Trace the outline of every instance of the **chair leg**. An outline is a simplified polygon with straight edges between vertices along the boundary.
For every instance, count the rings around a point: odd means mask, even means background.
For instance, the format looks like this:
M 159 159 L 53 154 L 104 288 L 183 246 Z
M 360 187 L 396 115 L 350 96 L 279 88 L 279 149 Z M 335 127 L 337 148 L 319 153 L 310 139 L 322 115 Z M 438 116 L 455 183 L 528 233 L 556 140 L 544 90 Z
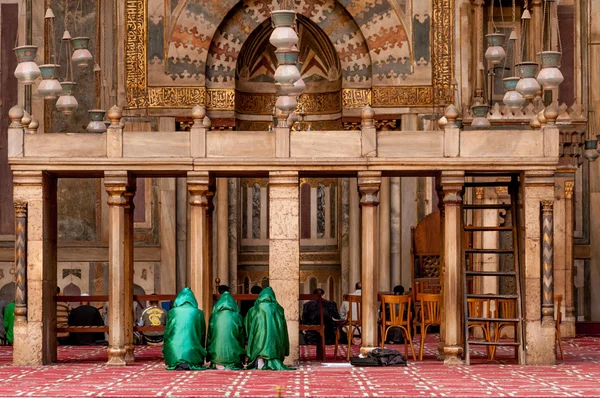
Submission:
M 562 339 L 560 330 L 560 326 L 557 326 L 556 331 L 556 336 L 557 344 L 559 349 L 560 355 L 561 360 L 564 360 L 564 356 L 562 344 Z
M 339 325 L 336 329 L 336 333 L 334 351 L 334 360 L 337 360 L 338 345 L 339 341 L 340 333 L 340 329 Z
M 423 361 L 424 343 L 426 337 L 427 331 L 427 327 L 426 327 L 423 325 L 421 325 L 421 338 L 419 352 L 419 361 Z
M 350 324 L 347 330 L 348 347 L 347 354 L 347 361 L 350 361 L 351 351 L 352 338 L 354 333 L 353 332 L 353 326 L 351 325 Z
M 412 339 L 408 330 L 409 329 L 402 329 L 405 333 L 405 354 L 407 358 L 408 356 L 408 354 L 406 348 L 406 340 L 408 340 L 411 350 L 414 362 L 415 360 L 416 362 L 416 357 L 413 343 Z
M 381 348 L 384 349 L 384 346 L 386 338 L 386 330 L 385 330 L 383 325 L 378 329 L 380 330 Z

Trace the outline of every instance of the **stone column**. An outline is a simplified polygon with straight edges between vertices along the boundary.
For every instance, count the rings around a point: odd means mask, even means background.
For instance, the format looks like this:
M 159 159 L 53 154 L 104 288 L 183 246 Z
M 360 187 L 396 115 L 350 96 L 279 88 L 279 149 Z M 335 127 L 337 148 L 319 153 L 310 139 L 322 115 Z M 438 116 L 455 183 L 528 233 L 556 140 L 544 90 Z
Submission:
M 14 339 L 13 364 L 20 365 L 38 366 L 56 362 L 56 305 L 55 301 L 57 273 L 56 263 L 57 259 L 56 244 L 57 234 L 56 201 L 56 178 L 42 171 L 13 171 L 13 196 L 16 207 L 17 223 L 21 217 L 21 227 L 26 226 L 24 233 L 25 247 L 16 242 L 16 254 L 19 253 L 19 246 L 26 251 L 25 257 L 17 255 L 15 265 L 21 267 L 26 264 L 26 293 L 23 297 L 24 286 L 16 289 Z M 26 220 L 18 215 L 23 216 L 23 202 L 27 205 Z M 26 299 L 26 307 L 23 306 L 23 299 Z
M 300 243 L 299 220 L 299 178 L 297 172 L 289 171 L 271 171 L 269 175 L 269 284 L 273 289 L 280 305 L 284 308 L 290 343 L 290 354 L 285 361 L 288 365 L 297 363 L 299 356 L 299 308 L 298 304 L 299 292 L 299 257 Z
M 436 191 L 438 199 L 438 209 L 440 212 L 440 230 L 442 233 L 440 235 L 440 278 L 441 294 L 440 311 L 443 315 L 445 311 L 443 290 L 444 288 L 444 278 L 443 274 L 445 261 L 444 258 L 445 254 L 444 243 L 445 235 L 443 231 L 445 231 L 445 217 L 444 194 L 441 183 L 442 183 L 441 174 L 436 175 Z M 438 344 L 438 355 L 436 359 L 439 361 L 445 360 L 444 351 L 445 322 L 441 322 L 439 335 L 440 340 Z
M 188 196 L 187 181 L 185 177 L 178 177 L 176 185 L 176 259 L 176 293 L 180 292 L 185 287 L 189 285 L 188 272 L 188 238 L 187 234 L 188 230 L 188 209 L 189 205 Z
M 229 274 L 229 221 L 228 212 L 229 208 L 228 193 L 228 178 L 217 178 L 216 182 L 217 194 L 217 204 L 216 208 L 217 214 L 217 269 L 218 271 L 216 277 L 219 278 L 222 285 L 230 285 Z
M 444 194 L 443 200 L 445 217 L 444 224 L 444 262 L 442 275 L 444 286 L 442 292 L 443 296 L 444 308 L 442 315 L 442 322 L 444 326 L 444 365 L 460 365 L 464 363 L 458 358 L 462 351 L 461 338 L 464 330 L 461 320 L 461 316 L 463 304 L 461 282 L 461 274 L 463 266 L 462 233 L 462 199 L 461 195 L 464 183 L 464 171 L 442 172 L 442 187 Z
M 381 183 L 381 187 L 379 195 L 380 200 L 379 209 L 379 267 L 378 290 L 384 292 L 391 290 L 390 281 L 391 283 L 390 256 L 390 177 L 383 177 Z
M 134 291 L 133 287 L 134 271 L 134 205 L 133 200 L 136 190 L 136 181 L 134 177 L 130 177 L 127 188 L 124 194 L 125 198 L 124 213 L 124 236 L 125 242 L 124 253 L 124 275 L 125 287 L 123 293 L 124 298 L 125 318 L 124 322 L 125 328 L 125 361 L 129 363 L 134 361 L 134 350 L 133 327 L 135 323 L 133 307 L 133 297 Z
M 361 277 L 361 211 L 359 202 L 358 183 L 357 178 L 349 178 L 349 187 L 348 191 L 349 195 L 349 259 L 348 286 L 348 291 L 352 293 L 355 289 L 355 284 L 360 281 Z
M 362 276 L 361 280 L 362 284 L 362 343 L 361 352 L 365 353 L 377 347 L 378 339 L 378 331 L 377 316 L 378 308 L 377 303 L 378 257 L 379 252 L 378 245 L 377 207 L 379 203 L 377 196 L 381 183 L 381 173 L 368 171 L 358 173 L 358 185 L 361 195 L 360 203 L 362 212 Z
M 390 177 L 390 271 L 391 285 L 394 286 L 401 284 L 402 273 L 401 272 L 401 254 L 402 256 L 401 247 L 402 232 L 401 229 L 401 177 Z M 405 289 L 408 290 L 410 286 L 406 286 Z
M 543 236 L 542 243 L 542 318 L 542 324 L 554 323 L 554 281 L 553 277 L 554 255 L 553 226 L 553 200 L 544 200 L 542 203 L 542 232 Z
M 197 300 L 200 308 L 204 312 L 207 324 L 209 319 L 209 314 L 212 309 L 212 290 L 213 285 L 211 273 L 212 269 L 209 256 L 209 222 L 208 218 L 210 189 L 208 172 L 188 172 L 187 178 L 188 190 L 190 195 L 189 199 L 190 209 L 189 248 L 190 276 L 189 285 Z
M 27 202 L 22 200 L 14 202 L 15 216 L 15 300 L 13 335 L 14 337 L 14 357 L 19 358 L 27 355 L 27 345 L 22 343 L 22 339 L 26 339 L 28 334 L 27 309 Z M 16 336 L 20 336 L 18 345 Z
M 543 247 L 541 217 L 542 201 L 553 201 L 554 195 L 554 173 L 550 171 L 529 171 L 524 173 L 523 204 L 523 216 L 521 220 L 524 227 L 524 240 L 520 252 L 524 267 L 525 285 L 522 289 L 523 308 L 524 306 L 526 363 L 530 365 L 549 365 L 555 363 L 555 338 L 554 321 L 542 322 L 542 302 L 542 253 Z
M 108 242 L 109 256 L 109 310 L 108 317 L 109 335 L 108 360 L 107 365 L 118 366 L 126 366 L 126 341 L 128 337 L 127 328 L 128 324 L 127 319 L 132 316 L 132 311 L 127 312 L 126 306 L 129 301 L 127 296 L 129 292 L 127 288 L 128 284 L 126 279 L 130 272 L 126 270 L 129 254 L 127 247 L 126 234 L 128 219 L 125 214 L 127 205 L 126 194 L 130 181 L 127 171 L 106 171 L 104 177 L 104 184 L 108 195 L 109 215 L 109 238 Z
M 564 306 L 565 310 L 561 325 L 561 333 L 562 337 L 575 337 L 575 326 L 574 273 L 574 208 L 573 199 L 574 180 L 565 182 L 564 188 L 565 196 L 565 278 L 564 301 Z

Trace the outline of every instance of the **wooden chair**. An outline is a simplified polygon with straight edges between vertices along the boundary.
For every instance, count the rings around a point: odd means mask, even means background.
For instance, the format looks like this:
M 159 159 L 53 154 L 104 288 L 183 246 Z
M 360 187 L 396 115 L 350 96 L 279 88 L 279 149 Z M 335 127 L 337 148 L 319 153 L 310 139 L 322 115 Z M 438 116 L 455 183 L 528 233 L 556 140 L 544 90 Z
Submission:
M 423 358 L 424 344 L 427 333 L 427 329 L 431 326 L 440 326 L 441 322 L 441 314 L 440 310 L 441 298 L 441 294 L 433 294 L 419 293 L 417 297 L 419 301 L 421 310 L 421 320 L 420 324 L 421 328 L 421 336 L 419 352 L 419 359 L 421 362 Z M 416 321 L 415 323 L 415 335 L 416 333 Z
M 380 328 L 381 334 L 381 348 L 384 348 L 384 344 L 387 338 L 387 334 L 392 327 L 398 327 L 404 335 L 405 356 L 408 356 L 407 340 L 410 345 L 413 357 L 416 362 L 416 357 L 410 332 L 411 312 L 411 297 L 403 295 L 380 295 L 382 307 Z M 389 319 L 387 319 L 387 309 L 389 309 Z
M 324 319 L 323 302 L 321 294 L 300 294 L 299 298 L 301 302 L 302 301 L 317 301 L 319 310 L 320 320 L 319 318 L 320 323 L 317 325 L 311 325 L 303 324 L 302 319 L 301 319 L 299 327 L 299 331 L 316 331 L 319 335 L 319 339 L 316 345 L 316 359 L 324 361 L 326 359 L 325 340 L 325 326 Z
M 484 298 L 467 298 L 468 315 L 469 317 L 478 318 L 489 318 L 490 316 L 489 310 L 490 306 L 490 299 Z M 482 330 L 486 341 L 489 342 L 491 341 L 491 323 L 488 321 L 468 321 L 468 330 L 478 328 Z M 492 357 L 492 352 L 491 347 L 488 346 L 488 357 Z
M 496 316 L 494 317 L 501 318 L 512 319 L 516 318 L 516 299 L 495 299 L 496 309 Z M 517 341 L 517 323 L 513 322 L 505 322 L 499 321 L 494 323 L 494 340 L 496 343 L 500 339 L 502 330 L 508 327 L 513 328 L 515 341 Z M 491 355 L 490 359 L 494 359 L 496 347 L 491 345 Z M 518 347 L 515 347 L 515 358 L 518 358 Z
M 562 320 L 562 311 L 561 311 L 563 296 L 561 295 L 554 295 L 554 299 L 556 307 L 555 306 L 556 324 L 556 329 L 555 333 L 556 343 L 559 349 L 560 355 L 560 359 L 564 361 L 564 356 L 562 342 L 561 332 L 560 327 Z
M 360 329 L 362 322 L 362 300 L 361 296 L 353 295 L 345 295 L 343 300 L 348 302 L 349 308 L 346 321 L 339 323 L 336 330 L 336 337 L 334 351 L 334 359 L 337 359 L 337 354 L 340 335 L 344 328 L 346 328 L 348 343 L 347 356 L 347 360 L 350 361 L 352 339 L 354 335 L 354 331 L 358 330 L 360 336 Z M 354 319 L 353 308 L 356 303 L 357 314 L 356 312 L 356 319 Z

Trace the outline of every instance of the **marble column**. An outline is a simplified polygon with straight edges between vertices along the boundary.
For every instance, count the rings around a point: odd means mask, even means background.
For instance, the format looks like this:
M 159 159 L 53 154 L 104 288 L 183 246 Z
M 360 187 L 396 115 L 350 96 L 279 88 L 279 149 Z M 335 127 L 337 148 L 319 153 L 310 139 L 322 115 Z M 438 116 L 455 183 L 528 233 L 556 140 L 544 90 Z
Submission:
M 18 365 L 39 366 L 56 362 L 56 305 L 54 299 L 56 294 L 57 266 L 56 246 L 57 238 L 56 178 L 42 171 L 13 171 L 13 198 L 16 205 L 17 220 L 23 221 L 22 204 L 27 203 L 25 257 L 15 256 L 16 266 L 26 261 L 26 316 L 24 313 L 22 287 L 20 297 L 16 291 L 15 304 L 19 304 L 19 311 L 15 308 L 17 319 L 15 319 L 13 348 L 13 364 Z M 14 254 L 19 254 L 17 246 Z
M 390 177 L 390 270 L 391 286 L 395 286 L 401 284 L 402 272 L 401 263 L 401 241 L 402 237 L 401 224 L 401 177 Z M 405 289 L 408 290 L 409 286 L 405 286 Z
M 445 217 L 444 224 L 444 263 L 442 276 L 444 283 L 443 293 L 444 311 L 442 315 L 442 322 L 444 326 L 444 365 L 462 365 L 463 361 L 459 357 L 462 351 L 461 340 L 464 330 L 461 320 L 462 309 L 463 305 L 461 282 L 461 274 L 463 266 L 462 235 L 462 192 L 464 184 L 464 172 L 458 171 L 442 172 L 442 187 L 444 194 L 443 200 Z
M 237 265 L 238 253 L 238 220 L 240 216 L 239 213 L 239 178 L 228 178 L 228 204 L 229 208 L 228 217 L 228 229 L 229 233 L 228 237 L 229 259 L 229 281 L 231 289 L 235 293 L 242 293 L 238 289 Z
M 131 181 L 127 171 L 105 171 L 104 178 L 104 185 L 108 195 L 109 229 L 108 247 L 109 251 L 109 306 L 108 321 L 109 325 L 108 360 L 107 365 L 116 366 L 126 366 L 126 358 L 127 319 L 132 315 L 131 311 L 127 313 L 126 306 L 129 299 L 125 297 L 128 293 L 127 286 L 126 257 L 128 257 L 126 239 L 127 219 L 125 214 L 127 205 L 126 193 Z
M 229 208 L 228 193 L 228 178 L 216 178 L 216 189 L 217 193 L 216 197 L 217 203 L 216 209 L 217 215 L 217 273 L 216 277 L 220 279 L 220 284 L 225 285 L 230 285 L 229 274 L 229 221 L 228 212 Z
M 575 290 L 574 283 L 574 209 L 573 197 L 574 180 L 565 181 L 564 187 L 565 207 L 565 277 L 564 300 L 564 306 L 565 310 L 561 325 L 561 333 L 562 337 L 575 337 L 575 301 L 574 294 Z
M 348 284 L 348 292 L 353 292 L 355 289 L 355 284 L 361 280 L 361 211 L 359 201 L 358 182 L 356 178 L 349 178 L 349 187 L 348 191 L 349 197 L 349 261 Z
M 524 303 L 525 336 L 526 364 L 531 365 L 549 365 L 555 363 L 555 338 L 554 321 L 549 319 L 542 323 L 542 253 L 543 247 L 541 214 L 542 208 L 542 201 L 553 201 L 554 195 L 554 171 L 528 171 L 524 173 L 523 204 L 521 221 L 524 228 L 524 238 L 520 253 L 523 260 L 525 280 L 525 286 L 522 286 L 522 299 Z
M 212 297 L 213 285 L 211 272 L 212 268 L 209 255 L 209 209 L 210 184 L 209 177 L 209 172 L 188 172 L 187 181 L 190 208 L 189 247 L 190 276 L 189 285 L 195 296 L 200 308 L 204 313 L 208 325 L 209 315 L 212 308 Z
M 184 177 L 178 177 L 176 184 L 176 293 L 180 292 L 185 287 L 189 285 L 188 254 L 188 211 L 189 203 L 188 198 L 187 179 Z
M 15 218 L 15 300 L 14 319 L 13 336 L 19 336 L 20 340 L 27 335 L 27 330 L 28 326 L 27 319 L 27 202 L 23 200 L 19 200 L 14 202 Z M 15 337 L 13 353 L 16 358 L 27 355 L 27 346 L 20 341 L 18 345 Z
M 542 324 L 554 324 L 554 281 L 553 277 L 554 255 L 553 226 L 553 200 L 544 200 L 541 202 L 542 206 Z
M 390 250 L 390 177 L 382 177 L 381 182 L 381 186 L 379 196 L 379 253 L 379 266 L 378 291 L 386 292 L 391 290 Z
M 125 328 L 125 361 L 129 363 L 134 361 L 134 350 L 133 327 L 135 323 L 135 317 L 133 309 L 133 297 L 134 291 L 133 287 L 134 271 L 134 205 L 133 200 L 136 190 L 136 178 L 130 177 L 126 192 L 124 194 L 125 198 L 124 213 L 124 236 L 125 242 L 124 253 L 124 273 L 125 287 L 123 293 L 124 298 L 125 318 L 124 322 Z
M 299 308 L 298 304 L 299 292 L 299 280 L 300 262 L 299 258 L 300 244 L 299 217 L 299 177 L 297 172 L 291 171 L 270 171 L 269 176 L 269 283 L 275 293 L 278 302 L 284 308 L 290 343 L 290 355 L 285 359 L 285 364 L 297 364 L 299 356 Z
M 360 202 L 362 214 L 362 226 L 361 230 L 362 244 L 362 335 L 361 352 L 365 353 L 377 347 L 378 339 L 378 330 L 377 317 L 378 307 L 377 303 L 378 269 L 378 232 L 377 207 L 379 203 L 377 195 L 381 185 L 381 172 L 366 171 L 358 173 L 358 185 L 361 196 Z

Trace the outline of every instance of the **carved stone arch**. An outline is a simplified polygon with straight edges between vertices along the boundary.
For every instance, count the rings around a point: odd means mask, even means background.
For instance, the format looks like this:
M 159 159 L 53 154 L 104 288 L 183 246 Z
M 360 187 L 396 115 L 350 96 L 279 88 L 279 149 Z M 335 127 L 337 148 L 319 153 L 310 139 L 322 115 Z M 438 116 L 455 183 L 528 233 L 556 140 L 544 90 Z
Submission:
M 371 75 L 371 53 L 366 39 L 359 27 L 351 16 L 340 3 L 334 0 L 322 0 L 317 7 L 312 0 L 296 0 L 295 5 L 296 11 L 319 27 L 334 47 L 339 58 L 342 77 L 342 87 L 365 88 L 370 88 L 372 84 Z M 242 47 L 249 37 L 251 33 L 269 19 L 272 6 L 260 0 L 244 0 L 236 5 L 228 14 L 216 30 L 210 46 L 206 60 L 206 88 L 234 88 L 237 63 Z M 247 71 L 242 67 L 239 72 L 242 78 Z

